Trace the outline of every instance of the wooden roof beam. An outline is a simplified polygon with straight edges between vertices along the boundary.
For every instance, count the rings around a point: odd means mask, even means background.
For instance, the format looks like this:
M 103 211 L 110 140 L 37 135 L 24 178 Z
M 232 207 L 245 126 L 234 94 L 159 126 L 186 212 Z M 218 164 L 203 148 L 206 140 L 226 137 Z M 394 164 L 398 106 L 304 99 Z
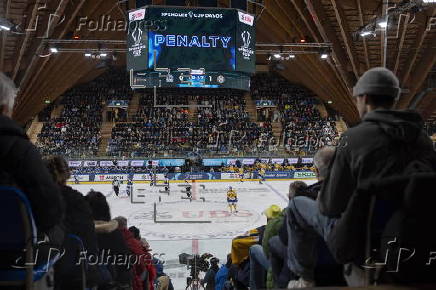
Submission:
M 408 26 L 410 19 L 410 14 L 407 14 L 404 21 L 403 28 L 401 36 L 396 59 L 394 69 L 394 74 L 397 75 L 399 67 L 401 54 L 404 44 L 406 34 L 408 27 Z
M 5 54 L 5 47 L 7 39 L 7 33 L 6 31 L 2 31 L 1 41 L 0 52 L 0 71 L 6 71 L 4 70 Z M 5 18 L 8 19 L 9 17 L 11 0 L 7 0 L 5 10 Z
M 426 15 L 422 15 L 423 19 L 421 18 L 422 23 L 419 25 L 419 29 L 416 34 L 417 35 L 419 39 L 416 43 L 417 43 L 416 49 L 412 52 L 412 57 L 409 57 L 408 60 L 407 64 L 405 65 L 405 69 L 402 75 L 402 78 L 400 78 L 401 82 L 403 85 L 407 83 L 410 76 L 411 71 L 414 66 L 422 47 L 425 40 L 430 30 L 427 29 L 427 25 L 428 21 Z M 414 20 L 418 22 L 418 19 Z
M 415 95 L 423 84 L 432 68 L 436 63 L 436 54 L 434 48 L 436 45 L 436 38 L 432 38 L 434 39 L 428 44 L 428 46 L 423 53 L 419 63 L 417 63 L 413 76 L 408 83 L 410 88 L 410 92 L 402 97 L 399 102 L 398 107 L 403 109 L 407 108 L 410 102 Z
M 372 67 L 371 66 L 369 59 L 368 47 L 367 42 L 365 37 L 362 37 L 364 52 L 366 66 L 366 70 L 368 70 Z M 361 28 L 362 27 L 364 26 L 363 12 L 362 11 L 361 0 L 356 0 L 356 4 L 359 14 L 359 19 Z
M 326 22 L 328 18 L 326 14 L 322 4 L 320 0 L 305 0 L 308 9 L 322 37 L 324 42 L 331 42 L 333 46 L 332 56 L 339 71 L 342 77 L 342 80 L 346 86 L 347 90 L 350 92 L 355 80 L 351 78 L 349 73 L 346 69 L 348 65 L 347 62 L 347 58 L 344 52 L 336 33 L 333 29 L 330 24 Z M 291 1 L 295 4 L 295 0 Z M 322 24 L 321 20 L 324 20 Z
M 17 75 L 17 74 L 20 67 L 22 58 L 27 47 L 28 42 L 34 30 L 33 29 L 34 26 L 38 26 L 37 20 L 37 16 L 39 8 L 41 8 L 40 3 L 42 4 L 41 0 L 36 0 L 36 1 L 33 7 L 30 19 L 28 26 L 25 31 L 25 36 L 21 44 L 21 46 L 17 57 L 15 63 L 14 69 L 12 73 L 12 78 L 14 81 Z
M 355 50 L 352 39 L 351 38 L 350 30 L 347 22 L 345 13 L 340 5 L 338 5 L 337 0 L 331 0 L 335 13 L 336 19 L 338 23 L 348 56 L 349 59 L 351 63 L 352 68 L 356 78 L 357 79 L 359 78 L 359 74 L 355 59 L 353 53 Z

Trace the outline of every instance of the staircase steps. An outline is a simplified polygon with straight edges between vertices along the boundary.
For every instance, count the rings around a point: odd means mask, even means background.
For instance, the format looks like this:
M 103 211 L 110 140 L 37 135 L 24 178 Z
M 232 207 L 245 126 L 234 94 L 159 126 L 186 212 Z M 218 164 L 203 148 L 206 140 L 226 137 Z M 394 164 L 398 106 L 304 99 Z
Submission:
M 196 100 L 189 100 L 188 104 L 189 104 L 189 110 L 188 116 L 189 114 L 189 120 L 194 123 L 196 122 L 198 113 L 198 109 L 197 106 L 198 104 Z
M 246 111 L 248 112 L 249 116 L 251 122 L 256 122 L 257 120 L 257 111 L 255 103 L 251 97 L 252 96 L 248 93 L 246 93 L 244 97 L 246 105 Z
M 43 122 L 33 121 L 26 133 L 33 144 L 35 144 L 40 133 L 42 129 L 44 124 Z
M 115 123 L 111 122 L 103 122 L 101 127 L 100 136 L 101 134 L 101 139 L 98 152 L 98 156 L 106 156 L 106 151 L 108 144 L 109 139 L 111 138 L 112 128 L 114 127 Z
M 132 117 L 136 116 L 139 110 L 140 104 L 139 106 L 140 94 L 138 93 L 134 93 L 132 98 L 130 102 L 129 101 L 129 106 L 127 110 L 128 118 L 128 120 L 132 120 Z
M 51 115 L 51 119 L 55 119 L 60 117 L 62 112 L 64 108 L 64 105 L 58 105 L 52 110 Z

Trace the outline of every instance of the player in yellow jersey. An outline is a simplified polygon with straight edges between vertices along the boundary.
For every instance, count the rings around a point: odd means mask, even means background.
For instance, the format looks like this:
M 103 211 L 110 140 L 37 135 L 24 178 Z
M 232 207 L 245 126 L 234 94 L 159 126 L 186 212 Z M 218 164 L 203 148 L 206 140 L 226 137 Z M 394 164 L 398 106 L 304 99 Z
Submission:
M 235 213 L 239 212 L 237 210 L 237 204 L 238 200 L 236 191 L 231 187 L 230 186 L 227 192 L 227 200 L 230 212 L 231 213 L 233 213 L 233 210 Z
M 261 168 L 258 172 L 259 184 L 262 184 L 262 181 L 265 181 L 265 170 L 266 172 L 265 168 Z
M 242 166 L 238 169 L 239 173 L 240 182 L 243 182 L 244 174 L 244 169 Z

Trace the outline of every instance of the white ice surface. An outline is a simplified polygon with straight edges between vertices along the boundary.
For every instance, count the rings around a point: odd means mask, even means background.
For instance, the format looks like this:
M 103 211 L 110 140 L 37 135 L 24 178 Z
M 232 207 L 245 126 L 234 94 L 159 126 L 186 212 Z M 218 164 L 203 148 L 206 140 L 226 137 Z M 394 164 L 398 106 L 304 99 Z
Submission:
M 186 199 L 182 199 L 184 187 L 176 183 L 170 184 L 170 194 L 162 193 L 164 187 L 151 187 L 147 184 L 134 184 L 135 201 L 141 201 L 145 203 L 132 203 L 130 198 L 125 195 L 126 184 L 122 184 L 120 198 L 114 195 L 111 184 L 96 184 L 90 185 L 82 184 L 71 186 L 84 194 L 92 190 L 99 191 L 106 195 L 111 209 L 112 217 L 125 216 L 128 220 L 129 226 L 135 226 L 140 229 L 142 237 L 147 239 L 154 253 L 166 261 L 164 270 L 172 279 L 175 289 L 185 289 L 187 273 L 186 266 L 178 264 L 178 255 L 182 253 L 201 253 L 208 252 L 219 258 L 221 263 L 225 263 L 226 256 L 231 250 L 231 239 L 236 236 L 266 223 L 266 219 L 262 212 L 272 204 L 276 204 L 283 208 L 287 205 L 287 196 L 289 185 L 292 181 L 269 181 L 262 183 L 244 181 L 246 182 L 217 182 L 195 183 L 192 188 L 193 195 L 196 200 L 190 201 Z M 238 214 L 229 215 L 226 200 L 226 193 L 229 186 L 233 187 L 238 195 Z M 153 216 L 153 203 L 156 203 L 157 221 L 210 221 L 210 223 L 154 223 Z M 306 184 L 313 184 L 316 180 L 306 180 Z M 138 197 L 138 195 L 145 194 L 144 198 Z M 204 197 L 204 202 L 199 198 Z

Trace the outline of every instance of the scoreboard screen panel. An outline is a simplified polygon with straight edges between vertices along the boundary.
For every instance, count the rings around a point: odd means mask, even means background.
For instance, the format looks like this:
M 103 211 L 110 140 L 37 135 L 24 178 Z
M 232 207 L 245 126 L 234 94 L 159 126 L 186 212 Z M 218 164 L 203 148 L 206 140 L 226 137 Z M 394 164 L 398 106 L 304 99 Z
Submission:
M 152 71 L 163 68 L 174 71 L 180 68 L 200 69 L 204 68 L 206 72 L 238 72 L 250 74 L 255 72 L 255 22 L 253 16 L 236 9 L 202 8 L 194 8 L 163 6 L 146 6 L 146 7 L 129 12 L 129 28 L 127 38 L 128 51 L 127 56 L 127 69 L 135 71 Z

